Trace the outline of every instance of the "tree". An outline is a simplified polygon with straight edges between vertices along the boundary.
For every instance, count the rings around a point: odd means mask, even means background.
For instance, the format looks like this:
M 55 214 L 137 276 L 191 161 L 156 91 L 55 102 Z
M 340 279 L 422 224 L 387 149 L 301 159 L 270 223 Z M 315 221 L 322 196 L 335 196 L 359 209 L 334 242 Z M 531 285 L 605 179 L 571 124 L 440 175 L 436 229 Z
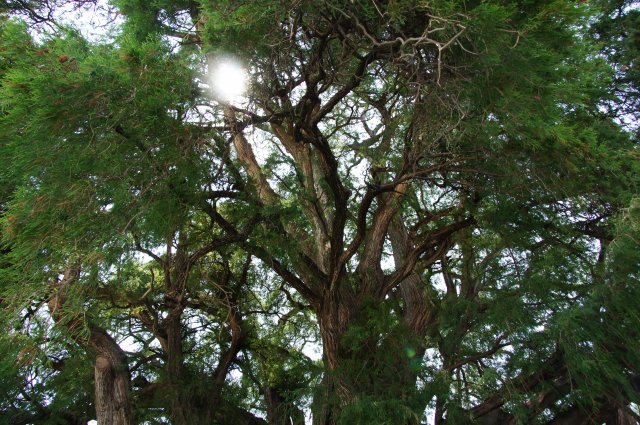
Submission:
M 62 356 L 94 364 L 95 409 L 99 423 L 126 424 L 169 420 L 174 424 L 225 423 L 302 423 L 302 408 L 310 404 L 315 424 L 421 423 L 426 408 L 433 412 L 433 423 L 632 423 L 636 417 L 639 351 L 620 339 L 633 339 L 640 323 L 632 301 L 638 285 L 636 206 L 638 189 L 637 144 L 609 112 L 622 102 L 608 93 L 613 86 L 629 93 L 633 85 L 621 86 L 619 60 L 633 61 L 606 22 L 614 16 L 608 7 L 561 1 L 427 2 L 416 1 L 222 2 L 118 0 L 115 4 L 126 18 L 114 41 L 90 42 L 64 25 L 40 42 L 29 35 L 25 24 L 3 20 L 0 149 L 11 162 L 1 179 L 10 194 L 2 228 L 8 250 L 3 291 L 12 338 L 19 338 L 26 314 L 55 320 L 41 327 L 74 347 Z M 246 102 L 236 103 L 218 97 L 210 88 L 206 69 L 229 55 L 248 65 L 250 84 Z M 304 342 L 316 338 L 322 342 L 321 366 L 303 355 Z M 18 2 L 8 7 L 38 21 L 38 3 Z M 30 336 L 45 364 L 52 354 L 37 334 Z M 52 370 L 43 385 L 61 373 Z
M 613 95 L 605 110 L 620 121 L 633 129 L 638 120 L 638 103 L 639 95 L 638 84 L 639 80 L 637 59 L 640 46 L 640 35 L 638 21 L 640 15 L 637 2 L 631 1 L 614 1 L 612 2 L 602 2 L 598 18 L 592 28 L 591 33 L 600 44 L 602 53 L 612 65 L 615 72 L 610 85 L 609 92 Z

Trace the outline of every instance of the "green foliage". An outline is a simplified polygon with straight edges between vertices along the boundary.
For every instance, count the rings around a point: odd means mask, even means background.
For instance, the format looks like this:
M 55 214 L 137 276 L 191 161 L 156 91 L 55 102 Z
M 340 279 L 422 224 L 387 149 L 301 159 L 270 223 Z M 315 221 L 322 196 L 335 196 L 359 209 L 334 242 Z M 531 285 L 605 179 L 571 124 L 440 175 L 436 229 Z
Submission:
M 339 425 L 354 424 L 362 425 L 366 424 L 387 425 L 406 423 L 411 424 L 420 424 L 418 416 L 409 408 L 400 402 L 393 400 L 381 400 L 377 399 L 363 398 L 345 408 L 338 423 Z
M 129 368 L 137 423 L 233 423 L 261 423 L 252 413 L 270 415 L 270 422 L 301 423 L 301 410 L 313 405 L 316 422 L 330 424 L 421 424 L 426 406 L 434 409 L 439 423 L 543 423 L 569 413 L 600 422 L 638 402 L 639 353 L 629 341 L 639 340 L 640 317 L 633 301 L 639 298 L 640 162 L 630 120 L 637 119 L 638 10 L 634 2 L 392 0 L 279 1 L 114 0 L 124 23 L 111 28 L 114 40 L 95 42 L 51 19 L 48 35 L 12 17 L 18 14 L 36 23 L 39 11 L 57 2 L 10 2 L 0 9 L 0 155 L 8 165 L 0 169 L 1 254 L 0 259 L 0 322 L 6 331 L 0 338 L 0 408 L 33 423 L 75 423 L 93 418 L 91 372 L 98 348 L 91 331 L 100 330 L 127 349 L 121 354 Z M 250 88 L 245 102 L 217 103 L 208 92 L 207 67 L 215 57 L 233 56 L 248 65 Z M 313 361 L 303 353 L 324 341 L 323 361 Z M 244 137 L 255 152 L 235 149 Z
M 91 364 L 74 350 L 66 347 L 60 336 L 51 331 L 41 319 L 32 317 L 24 321 L 28 323 L 27 334 L 20 335 L 5 333 L 0 341 L 2 360 L 0 364 L 0 390 L 3 402 L 1 406 L 4 413 L 0 423 L 9 425 L 21 420 L 49 425 L 66 423 L 70 417 L 85 418 L 93 416 L 91 400 L 93 393 L 91 374 Z
M 193 102 L 194 90 L 192 73 L 186 66 L 188 59 L 170 53 L 162 42 L 155 40 L 140 44 L 123 39 L 118 49 L 102 46 L 88 46 L 78 35 L 70 34 L 65 38 L 47 40 L 41 45 L 31 44 L 27 35 L 15 25 L 8 24 L 3 50 L 7 55 L 27 42 L 30 46 L 6 74 L 2 86 L 4 115 L 1 124 L 4 132 L 2 148 L 12 164 L 7 178 L 18 186 L 11 203 L 12 211 L 5 236 L 14 239 L 16 252 L 23 261 L 54 246 L 63 257 L 74 252 L 87 252 L 123 243 L 111 229 L 127 230 L 131 225 L 140 233 L 162 240 L 186 215 L 185 198 L 196 196 L 186 187 L 187 183 L 197 187 L 205 172 L 203 161 L 194 162 L 194 156 L 184 154 L 199 147 L 194 142 L 199 137 L 180 125 L 185 106 Z M 113 108 L 126 99 L 126 109 Z M 70 247 L 70 252 L 59 251 L 62 246 Z
M 286 15 L 286 10 L 282 2 L 269 0 L 259 3 L 248 1 L 223 1 L 214 3 L 203 1 L 199 3 L 208 18 L 204 26 L 205 39 L 214 53 L 231 54 L 249 59 L 256 51 L 265 53 L 273 47 L 268 45 L 271 41 L 271 34 L 275 29 L 273 24 L 282 20 Z
M 639 338 L 640 318 L 636 307 L 631 301 L 640 294 L 640 257 L 637 250 L 640 233 L 640 208 L 636 197 L 618 222 L 616 238 L 609 244 L 606 267 L 595 277 L 602 280 L 603 284 L 596 286 L 585 303 L 578 308 L 570 310 L 558 318 L 558 331 L 561 342 L 567 353 L 569 367 L 579 387 L 580 401 L 585 404 L 592 403 L 604 394 L 613 394 L 633 400 L 640 400 L 640 396 L 634 383 L 636 379 L 630 367 L 638 361 L 640 353 L 627 342 Z

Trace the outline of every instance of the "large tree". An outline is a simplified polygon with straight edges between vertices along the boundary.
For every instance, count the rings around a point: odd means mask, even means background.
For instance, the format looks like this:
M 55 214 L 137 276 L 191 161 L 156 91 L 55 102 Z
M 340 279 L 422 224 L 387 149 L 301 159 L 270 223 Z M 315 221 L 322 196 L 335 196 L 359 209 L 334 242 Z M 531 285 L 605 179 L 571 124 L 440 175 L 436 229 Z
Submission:
M 2 295 L 10 336 L 29 348 L 30 360 L 5 373 L 9 392 L 24 378 L 39 386 L 11 406 L 13 423 L 66 417 L 50 408 L 61 390 L 51 380 L 69 371 L 60 359 L 78 359 L 93 365 L 94 405 L 99 423 L 127 424 L 170 419 L 173 424 L 220 423 L 303 423 L 303 407 L 311 408 L 314 424 L 421 423 L 427 410 L 433 423 L 635 423 L 640 354 L 634 345 L 640 322 L 633 300 L 638 294 L 638 146 L 619 120 L 636 111 L 633 44 L 621 42 L 610 24 L 621 16 L 636 17 L 627 4 L 618 10 L 568 1 L 293 1 L 235 2 L 118 0 L 113 3 L 124 18 L 111 41 L 90 42 L 77 31 L 56 22 L 53 33 L 33 39 L 24 23 L 2 20 L 0 150 L 11 163 L 2 173 L 5 251 Z M 250 85 L 243 101 L 224 100 L 211 86 L 210 69 L 230 58 L 246 66 Z M 41 23 L 55 18 L 55 2 L 10 2 L 7 11 Z M 323 352 L 320 366 L 303 355 L 304 344 L 317 338 Z M 30 376 L 34 364 L 48 371 L 43 379 Z M 86 403 L 66 416 L 86 418 Z M 54 332 L 57 345 L 49 346 L 46 334 Z

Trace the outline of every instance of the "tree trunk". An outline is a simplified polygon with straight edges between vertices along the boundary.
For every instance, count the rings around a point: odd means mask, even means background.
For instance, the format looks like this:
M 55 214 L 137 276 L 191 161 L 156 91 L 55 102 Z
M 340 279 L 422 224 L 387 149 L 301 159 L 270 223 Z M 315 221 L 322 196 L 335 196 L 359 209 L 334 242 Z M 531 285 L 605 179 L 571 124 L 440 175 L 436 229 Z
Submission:
M 304 425 L 305 421 L 303 412 L 287 399 L 281 392 L 279 388 L 268 387 L 264 389 L 264 397 L 267 410 L 267 418 L 269 425 Z
M 95 405 L 98 425 L 129 425 L 133 424 L 130 389 L 131 383 L 126 356 L 122 350 L 111 336 L 103 329 L 95 325 L 87 324 L 89 328 L 89 338 L 81 331 L 84 326 L 82 316 L 73 312 L 65 311 L 65 306 L 69 292 L 69 286 L 75 282 L 80 276 L 80 268 L 76 265 L 67 269 L 62 280 L 52 285 L 56 293 L 49 299 L 48 305 L 52 318 L 57 324 L 65 326 L 74 340 L 80 345 L 97 353 L 94 365 Z
M 414 359 L 407 347 L 415 347 L 413 335 L 403 322 L 387 321 L 384 315 L 387 307 L 382 300 L 371 299 L 363 301 L 354 297 L 343 296 L 330 302 L 324 302 L 322 313 L 318 315 L 323 344 L 323 356 L 325 364 L 325 375 L 323 379 L 322 391 L 315 400 L 314 425 L 336 425 L 345 409 L 356 403 L 365 403 L 358 407 L 367 410 L 371 406 L 397 424 L 416 424 L 421 413 L 412 404 L 411 396 L 414 392 L 416 374 L 411 369 Z M 395 406 L 398 410 L 390 412 L 381 407 L 387 404 Z M 408 411 L 417 413 L 409 415 Z
M 115 341 L 105 332 L 98 328 L 92 328 L 90 342 L 93 347 L 98 353 L 94 365 L 95 393 L 95 403 L 98 425 L 133 425 L 130 393 L 129 389 L 130 378 L 124 353 Z
M 353 316 L 357 311 L 356 299 L 350 291 L 338 289 L 336 292 L 327 294 L 316 314 L 318 318 L 323 347 L 323 361 L 325 368 L 325 373 L 323 380 L 322 393 L 318 394 L 319 402 L 315 403 L 317 411 L 314 415 L 314 424 L 320 424 L 331 425 L 336 424 L 342 408 L 353 401 L 354 395 L 353 383 L 347 378 L 348 367 L 344 364 L 347 356 L 345 350 L 343 338 Z M 346 288 L 346 285 L 342 284 L 337 288 Z
M 189 391 L 185 387 L 183 359 L 182 344 L 182 327 L 181 318 L 182 308 L 176 308 L 170 312 L 165 321 L 165 326 L 167 334 L 167 362 L 166 366 L 167 370 L 167 381 L 169 385 L 169 400 L 171 417 L 173 425 L 189 425 L 195 422 L 193 416 L 190 417 L 189 413 L 192 403 Z
M 264 395 L 265 402 L 267 409 L 267 417 L 269 425 L 289 425 L 287 422 L 288 417 L 283 400 L 276 388 L 265 388 Z

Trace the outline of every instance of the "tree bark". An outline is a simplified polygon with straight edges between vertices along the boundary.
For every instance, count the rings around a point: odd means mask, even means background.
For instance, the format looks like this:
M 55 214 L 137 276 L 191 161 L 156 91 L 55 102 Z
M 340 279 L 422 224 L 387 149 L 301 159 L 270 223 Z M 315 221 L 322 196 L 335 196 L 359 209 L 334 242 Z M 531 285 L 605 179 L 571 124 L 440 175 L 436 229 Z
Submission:
M 95 404 L 98 425 L 133 425 L 130 390 L 130 377 L 125 355 L 113 338 L 100 328 L 94 327 L 91 331 L 90 343 L 98 353 L 94 365 Z
M 336 424 L 343 408 L 352 402 L 356 396 L 356 382 L 347 375 L 351 372 L 345 364 L 351 358 L 358 355 L 354 347 L 345 346 L 344 336 L 360 310 L 360 304 L 356 294 L 349 287 L 348 282 L 339 282 L 332 291 L 327 291 L 318 311 L 316 311 L 323 345 L 323 361 L 325 369 L 321 391 L 318 395 L 314 415 L 314 424 L 332 425 Z
M 169 402 L 172 421 L 174 425 L 188 425 L 192 423 L 189 413 L 191 402 L 185 387 L 183 358 L 182 345 L 182 327 L 181 318 L 182 308 L 178 308 L 171 311 L 165 320 L 165 327 L 167 334 L 167 349 L 166 353 L 167 361 L 166 368 L 169 391 Z

